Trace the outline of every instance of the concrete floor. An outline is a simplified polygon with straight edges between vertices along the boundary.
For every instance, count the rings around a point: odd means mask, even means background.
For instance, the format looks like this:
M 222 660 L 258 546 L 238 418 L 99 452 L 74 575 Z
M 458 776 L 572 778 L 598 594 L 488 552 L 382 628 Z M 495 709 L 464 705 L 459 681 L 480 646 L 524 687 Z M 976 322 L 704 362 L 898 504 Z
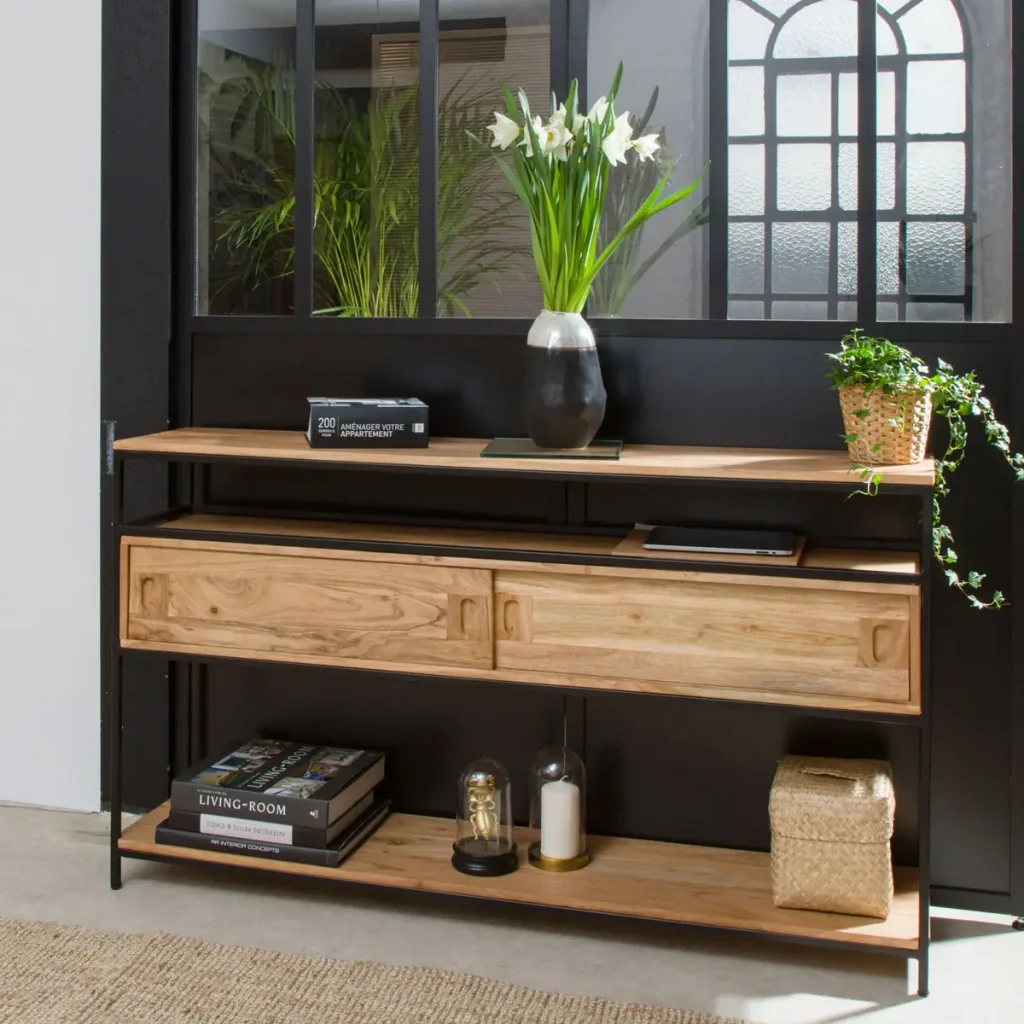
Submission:
M 532 909 L 461 902 L 412 893 L 356 890 L 297 880 L 126 860 L 124 889 L 114 894 L 107 886 L 107 841 L 104 817 L 0 806 L 0 916 L 71 923 L 124 932 L 164 931 L 230 944 L 298 953 L 434 967 L 482 975 L 541 989 L 700 1010 L 767 1024 L 803 1024 L 856 1019 L 875 1024 L 962 1022 L 978 1024 L 1024 1024 L 1024 934 L 1009 929 L 1009 918 L 937 910 L 933 923 L 932 996 L 923 1001 L 913 996 L 916 967 L 882 956 L 813 949 L 721 933 L 690 931 Z

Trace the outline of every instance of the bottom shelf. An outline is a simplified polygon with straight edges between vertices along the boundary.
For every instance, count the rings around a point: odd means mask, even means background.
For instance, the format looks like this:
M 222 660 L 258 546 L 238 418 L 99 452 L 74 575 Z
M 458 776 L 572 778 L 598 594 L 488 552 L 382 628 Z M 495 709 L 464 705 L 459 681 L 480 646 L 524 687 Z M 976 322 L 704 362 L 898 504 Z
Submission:
M 910 951 L 918 949 L 918 898 L 916 870 L 897 868 L 894 907 L 887 920 L 775 908 L 772 902 L 769 856 L 761 853 L 610 837 L 589 837 L 593 862 L 583 870 L 567 874 L 546 873 L 525 863 L 526 836 L 519 837 L 520 870 L 499 878 L 474 878 L 456 872 L 450 865 L 453 826 L 450 819 L 394 814 L 360 849 L 336 869 L 157 844 L 154 830 L 169 812 L 166 803 L 125 829 L 119 844 L 122 853 L 221 864 L 363 884 L 410 889 L 796 937 Z

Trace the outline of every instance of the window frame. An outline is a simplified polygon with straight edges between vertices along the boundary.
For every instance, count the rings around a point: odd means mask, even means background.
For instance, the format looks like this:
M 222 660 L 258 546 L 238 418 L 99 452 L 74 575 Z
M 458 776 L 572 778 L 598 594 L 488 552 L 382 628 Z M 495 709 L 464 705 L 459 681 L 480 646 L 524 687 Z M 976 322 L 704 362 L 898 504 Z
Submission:
M 201 331 L 262 332 L 286 330 L 317 334 L 415 333 L 427 336 L 522 335 L 533 316 L 490 318 L 436 316 L 437 234 L 437 105 L 440 28 L 438 0 L 420 0 L 420 95 L 435 101 L 420 103 L 419 317 L 405 319 L 324 317 L 313 315 L 312 181 L 315 54 L 315 0 L 297 0 L 297 147 L 295 311 L 287 315 L 202 315 L 195 312 L 198 281 L 197 240 L 197 125 L 198 0 L 182 0 L 179 9 L 179 85 L 176 124 L 175 237 L 179 338 Z M 858 324 L 903 343 L 926 337 L 935 341 L 1011 341 L 1018 310 L 1024 310 L 1024 117 L 1013 117 L 1013 248 L 1012 305 L 1015 319 L 1005 323 L 878 321 L 875 210 L 877 199 L 877 48 L 875 14 L 889 15 L 872 0 L 859 0 L 858 109 Z M 854 321 L 828 320 L 728 320 L 728 216 L 712 217 L 708 226 L 708 319 L 595 318 L 592 324 L 598 337 L 823 341 L 833 342 Z M 552 88 L 563 96 L 572 77 L 579 79 L 582 99 L 586 102 L 589 0 L 550 0 L 550 59 Z M 709 4 L 709 144 L 713 166 L 728 166 L 728 2 Z M 728 209 L 728 173 L 708 175 L 710 209 Z M 1011 56 L 1013 110 L 1024 111 L 1024 77 L 1015 47 Z M 955 0 L 965 33 L 965 60 L 970 52 L 970 25 Z M 1013 39 L 1024 37 L 1024 16 L 1013 21 Z M 970 192 L 971 170 L 968 158 L 967 177 Z M 969 193 L 965 218 L 972 208 Z

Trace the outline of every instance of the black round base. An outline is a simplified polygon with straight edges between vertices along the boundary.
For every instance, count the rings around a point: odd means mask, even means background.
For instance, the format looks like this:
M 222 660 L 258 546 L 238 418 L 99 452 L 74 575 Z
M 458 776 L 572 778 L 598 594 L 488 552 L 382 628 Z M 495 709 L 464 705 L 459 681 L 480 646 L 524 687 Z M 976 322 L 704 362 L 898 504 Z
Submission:
M 516 870 L 518 863 L 518 856 L 515 844 L 495 854 L 484 855 L 456 842 L 453 846 L 452 866 L 457 870 L 468 875 L 485 876 L 498 876 L 508 874 Z

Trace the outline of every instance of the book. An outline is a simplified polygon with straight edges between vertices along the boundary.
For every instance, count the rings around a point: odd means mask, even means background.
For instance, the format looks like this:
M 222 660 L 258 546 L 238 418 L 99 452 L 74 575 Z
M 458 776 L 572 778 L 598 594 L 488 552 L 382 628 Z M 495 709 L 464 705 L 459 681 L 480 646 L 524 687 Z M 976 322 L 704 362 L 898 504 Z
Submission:
M 172 809 L 164 823 L 168 828 L 183 831 L 285 845 L 324 849 L 371 807 L 374 801 L 374 793 L 369 793 L 326 829 L 304 827 L 215 814 L 176 810 Z
M 416 398 L 364 399 L 319 397 L 308 399 L 310 412 L 306 438 L 312 448 L 426 448 L 429 443 L 429 409 L 423 402 Z
M 309 828 L 326 829 L 375 788 L 384 778 L 384 755 L 378 752 L 257 738 L 175 779 L 171 788 L 172 810 L 206 813 Z
M 390 812 L 390 801 L 386 800 L 375 804 L 326 848 L 314 848 L 211 835 L 171 828 L 164 824 L 157 825 L 155 835 L 156 841 L 160 844 L 321 866 L 332 868 L 337 867 L 380 827 Z

